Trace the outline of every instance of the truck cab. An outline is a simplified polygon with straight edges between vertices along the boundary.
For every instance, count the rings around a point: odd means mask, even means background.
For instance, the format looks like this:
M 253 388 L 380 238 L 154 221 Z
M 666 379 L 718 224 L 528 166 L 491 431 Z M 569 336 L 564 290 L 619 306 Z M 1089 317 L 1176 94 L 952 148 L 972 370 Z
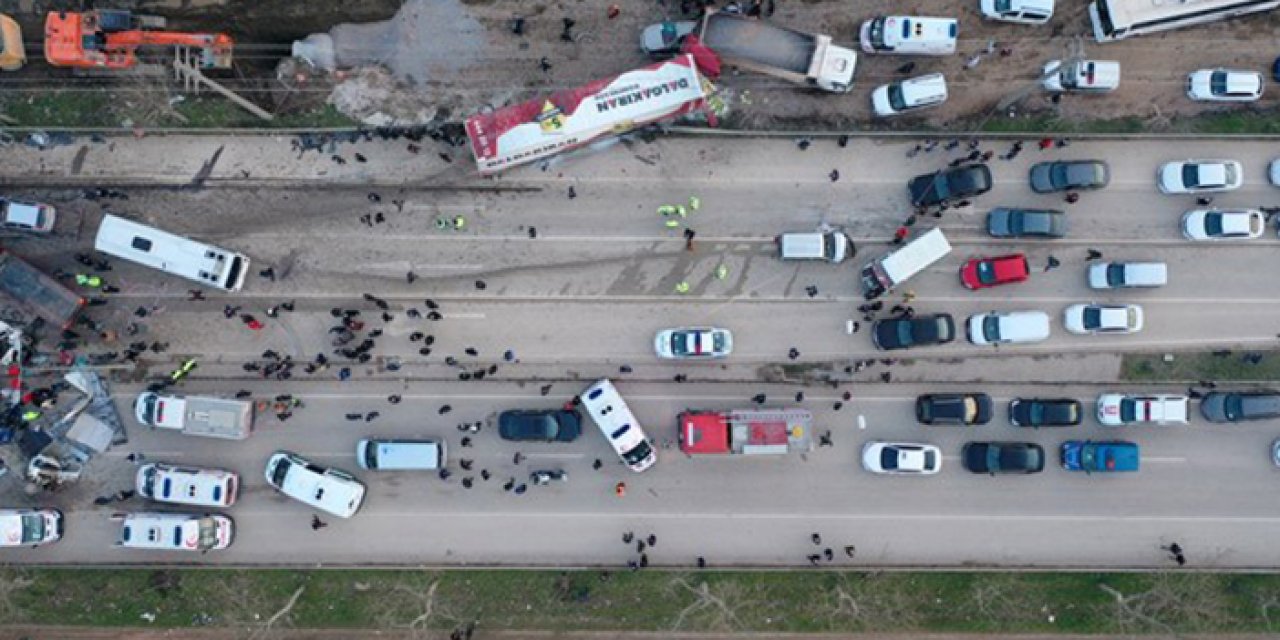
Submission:
M 24 46 L 21 29 L 17 22 L 7 15 L 0 14 L 0 70 L 9 71 L 16 71 L 24 65 L 26 60 Z
M 1116 61 L 1092 60 L 1077 60 L 1068 61 L 1052 60 L 1044 65 L 1042 75 L 1042 87 L 1051 92 L 1106 93 L 1117 89 L 1120 81 L 1120 63 Z

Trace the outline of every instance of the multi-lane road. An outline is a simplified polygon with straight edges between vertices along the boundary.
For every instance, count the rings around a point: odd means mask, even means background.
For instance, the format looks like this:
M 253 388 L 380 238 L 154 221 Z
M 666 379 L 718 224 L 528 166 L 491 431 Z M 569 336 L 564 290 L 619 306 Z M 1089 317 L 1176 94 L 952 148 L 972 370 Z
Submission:
M 294 160 L 285 140 L 169 140 L 172 150 L 156 160 L 152 139 L 117 141 L 115 148 L 20 150 L 0 181 L 61 206 L 58 238 L 14 241 L 8 247 L 44 266 L 75 270 L 72 254 L 90 248 L 101 207 L 58 185 L 186 181 L 223 145 L 204 190 L 127 189 L 129 200 L 111 200 L 111 210 L 246 253 L 285 275 L 275 282 L 254 277 L 242 292 L 187 302 L 188 283 L 119 262 L 107 278 L 124 289 L 93 315 L 122 327 L 139 304 L 159 308 L 145 319 L 146 338 L 172 344 L 112 387 L 130 427 L 130 443 L 92 461 L 86 481 L 60 495 L 25 497 L 13 473 L 0 481 L 6 505 L 53 504 L 68 513 L 67 539 L 46 549 L 5 552 L 4 560 L 61 563 L 105 562 L 618 564 L 637 557 L 619 541 L 623 531 L 658 534 L 655 564 L 796 564 L 814 550 L 808 534 L 820 531 L 827 546 L 857 545 L 856 557 L 838 562 L 876 565 L 1152 566 L 1168 561 L 1158 545 L 1177 540 L 1196 566 L 1257 567 L 1277 564 L 1267 544 L 1280 527 L 1267 445 L 1280 434 L 1278 424 L 1210 425 L 1195 416 L 1190 426 L 1106 430 L 1089 417 L 1082 427 L 1026 433 L 1006 424 L 1007 399 L 1029 395 L 1073 396 L 1087 404 L 1102 390 L 1148 388 L 1116 383 L 1120 352 L 1272 346 L 1280 329 L 1276 280 L 1267 276 L 1278 243 L 1274 223 L 1263 238 L 1237 244 L 1193 244 L 1180 238 L 1179 219 L 1195 198 L 1160 195 L 1153 176 L 1161 161 L 1192 157 L 1230 157 L 1246 163 L 1246 186 L 1216 199 L 1214 206 L 1270 206 L 1280 199 L 1264 175 L 1275 145 L 1233 141 L 1078 141 L 1065 149 L 1037 152 L 1033 140 L 1015 161 L 991 161 L 997 186 L 966 209 L 920 220 L 914 229 L 942 226 L 956 249 L 909 284 L 916 312 L 946 311 L 957 317 L 990 310 L 1042 309 L 1054 317 L 1054 335 L 1043 344 L 982 350 L 964 342 L 906 353 L 910 359 L 847 374 L 846 365 L 882 355 L 871 345 L 867 328 L 847 336 L 846 321 L 860 319 L 856 272 L 864 261 L 889 250 L 888 238 L 908 214 L 904 182 L 951 159 L 939 151 L 907 159 L 912 142 L 817 140 L 804 152 L 791 141 L 685 138 L 609 149 L 592 157 L 514 171 L 490 182 L 466 176 L 465 168 L 407 154 L 400 143 L 367 142 L 338 151 L 368 155 L 369 164 L 336 165 L 325 155 Z M 113 549 L 113 511 L 143 509 L 141 501 L 95 508 L 91 498 L 128 487 L 131 451 L 161 460 L 234 469 L 244 477 L 233 548 L 201 557 Z M 359 473 L 370 493 L 358 516 L 312 533 L 311 511 L 267 488 L 261 470 L 269 453 L 282 447 L 355 472 L 355 440 L 372 434 L 431 436 L 448 440 L 453 477 Z M 659 465 L 640 476 L 624 471 L 593 428 L 571 446 L 513 446 L 486 429 L 465 449 L 455 425 L 514 407 L 557 407 L 600 376 L 613 376 L 659 447 Z M 151 432 L 132 424 L 130 402 L 149 376 L 161 375 L 189 353 L 201 362 L 185 393 L 294 393 L 308 403 L 288 423 L 263 415 L 253 437 L 239 444 Z M 691 459 L 662 444 L 675 439 L 675 413 L 684 408 L 743 408 L 764 392 L 770 406 L 806 406 L 835 443 L 802 457 Z M 344 383 L 328 372 L 267 383 L 251 379 L 239 366 L 271 348 L 304 361 L 327 349 L 332 307 L 360 308 L 383 333 L 371 361 Z M 1112 185 L 1073 204 L 1029 192 L 1026 170 L 1036 160 L 1101 157 L 1112 164 Z M 1069 474 L 1056 467 L 1056 445 L 1066 439 L 1116 436 L 1141 443 L 1143 471 L 1116 477 Z M 1050 467 L 1038 476 L 993 478 L 965 473 L 956 458 L 964 441 L 1035 440 L 1050 453 Z M 675 365 L 654 360 L 651 337 L 659 328 L 695 324 L 723 325 L 735 331 L 736 353 L 719 364 Z M 860 470 L 857 451 L 871 438 L 936 442 L 947 456 L 940 476 L 884 479 Z M 993 423 L 970 430 L 916 425 L 910 408 L 917 393 L 938 390 L 984 390 L 998 401 Z M 983 231 L 984 211 L 997 204 L 1062 208 L 1070 215 L 1071 236 L 1059 241 L 992 241 Z M 773 235 L 815 228 L 820 222 L 842 227 L 856 240 L 859 255 L 844 265 L 782 263 L 773 256 Z M 1171 270 L 1167 288 L 1127 293 L 1091 292 L 1083 278 L 1089 247 L 1114 260 L 1164 260 Z M 1147 326 L 1137 335 L 1086 338 L 1061 330 L 1061 309 L 1086 300 L 1141 303 Z M 962 290 L 955 271 L 969 256 L 1025 251 L 1035 272 L 1027 283 L 980 292 Z M 686 223 L 697 231 L 695 251 L 685 251 L 680 229 L 666 229 L 655 208 L 695 195 L 703 205 Z M 298 306 L 255 334 L 220 312 L 225 303 L 259 310 L 291 298 Z M 500 488 L 507 478 L 550 466 L 570 470 L 571 482 L 516 495 Z M 428 297 L 445 312 L 439 323 L 406 317 Z M 437 231 L 434 218 L 462 213 L 469 221 L 465 232 Z M 382 324 L 363 292 L 388 300 L 394 319 Z M 498 374 L 462 383 L 457 374 L 497 364 Z M 417 330 L 436 336 L 429 356 L 407 337 Z M 371 423 L 346 421 L 346 412 L 380 411 Z M 366 226 L 358 217 L 382 211 L 388 222 Z M 618 479 L 631 487 L 624 499 L 613 496 Z M 476 460 L 469 474 L 456 466 L 461 458 Z M 1062 265 L 1043 271 L 1051 255 Z

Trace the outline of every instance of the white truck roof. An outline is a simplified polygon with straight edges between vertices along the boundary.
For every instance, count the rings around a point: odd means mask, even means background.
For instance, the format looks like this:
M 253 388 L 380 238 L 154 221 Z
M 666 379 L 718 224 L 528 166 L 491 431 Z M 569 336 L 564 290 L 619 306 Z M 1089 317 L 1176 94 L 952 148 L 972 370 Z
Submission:
M 142 423 L 152 427 L 179 430 L 186 434 L 236 440 L 247 438 L 251 432 L 253 420 L 253 404 L 247 401 L 197 396 L 164 396 L 150 392 L 139 395 L 135 403 L 135 417 Z
M 881 260 L 882 267 L 895 283 L 902 282 L 918 273 L 948 254 L 952 248 L 941 229 L 934 228 Z

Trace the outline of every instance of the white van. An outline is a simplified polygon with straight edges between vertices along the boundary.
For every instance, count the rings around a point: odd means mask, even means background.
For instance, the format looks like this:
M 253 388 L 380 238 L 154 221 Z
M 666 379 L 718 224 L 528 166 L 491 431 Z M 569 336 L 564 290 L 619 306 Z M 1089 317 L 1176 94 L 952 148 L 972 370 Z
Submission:
M 1054 13 L 1054 0 L 979 0 L 980 11 L 987 19 L 1025 24 L 1038 25 L 1047 23 Z
M 838 264 L 854 253 L 853 244 L 846 234 L 835 231 L 818 232 L 783 233 L 774 239 L 779 251 L 779 257 L 784 260 L 820 260 Z
M 582 407 L 605 436 L 615 451 L 632 471 L 641 472 L 651 467 L 656 461 L 656 453 L 638 422 L 609 379 L 601 379 L 582 392 L 580 399 Z
M 95 249 L 100 252 L 131 261 L 206 285 L 229 291 L 237 291 L 242 287 L 250 265 L 249 257 L 182 237 L 113 215 L 106 215 L 99 227 L 95 242 Z
M 1120 81 L 1120 65 L 1119 61 L 1093 60 L 1073 60 L 1064 64 L 1063 60 L 1051 60 L 1045 64 L 1042 70 L 1042 86 L 1047 90 L 1053 92 L 1098 93 L 1107 93 L 1118 88 Z
M 337 469 L 321 467 L 291 452 L 279 450 L 270 457 L 265 469 L 265 476 L 268 483 L 285 495 L 321 510 L 343 518 L 350 518 L 359 510 L 365 493 L 365 486 L 348 473 Z
M 134 404 L 135 417 L 140 423 L 154 428 L 175 430 L 187 435 L 237 440 L 245 439 L 251 434 L 254 418 L 254 405 L 250 401 L 197 396 L 164 396 L 150 391 L 139 394 Z
M 871 97 L 873 112 L 880 117 L 888 117 L 940 105 L 947 100 L 948 94 L 945 78 L 940 72 L 907 79 L 899 80 L 877 87 L 873 92 Z
M 1138 263 L 1105 262 L 1091 265 L 1088 274 L 1089 286 L 1094 289 L 1128 288 L 1143 287 L 1159 287 L 1167 284 L 1167 264 L 1162 262 Z
M 239 475 L 230 471 L 189 467 L 181 467 L 163 463 L 150 463 L 139 467 L 134 483 L 138 494 L 153 501 L 196 506 L 229 507 L 235 503 L 239 485 Z
M 234 530 L 233 521 L 229 517 L 218 514 L 195 514 L 151 512 L 119 514 L 112 517 L 122 522 L 121 533 L 115 545 L 130 548 L 159 550 L 204 551 L 225 549 L 232 544 Z
M 938 261 L 950 253 L 952 249 L 941 228 L 933 228 L 897 250 L 865 265 L 860 276 L 864 297 L 869 300 L 881 296 Z
M 954 54 L 957 47 L 958 23 L 956 19 L 931 17 L 881 16 L 862 23 L 860 40 L 862 51 L 871 54 L 933 55 L 941 56 Z
M 356 460 L 362 469 L 385 471 L 435 471 L 446 465 L 445 443 L 431 440 L 372 438 L 360 440 L 356 446 Z
M 1047 313 L 1039 311 L 994 312 L 978 314 L 969 317 L 966 323 L 967 335 L 970 342 L 977 345 L 989 345 L 1015 343 L 1036 343 L 1047 339 L 1050 334 L 1050 319 Z

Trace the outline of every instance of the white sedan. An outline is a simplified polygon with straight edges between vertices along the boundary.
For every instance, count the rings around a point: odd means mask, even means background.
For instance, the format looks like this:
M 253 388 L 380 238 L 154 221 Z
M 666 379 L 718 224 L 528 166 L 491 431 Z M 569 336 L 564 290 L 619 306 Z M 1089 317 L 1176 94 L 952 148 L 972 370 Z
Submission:
M 1189 98 L 1199 101 L 1242 102 L 1250 102 L 1258 100 L 1262 96 L 1264 83 L 1261 73 L 1253 71 L 1216 68 L 1218 69 L 1200 69 L 1189 74 L 1186 85 L 1186 92 Z
M 725 357 L 731 353 L 733 346 L 732 334 L 729 330 L 718 328 L 676 328 L 659 331 L 655 337 L 654 345 L 657 356 L 664 359 L 705 359 Z
M 1241 163 L 1233 160 L 1211 159 L 1207 160 L 1192 160 L 1168 162 L 1162 165 L 1158 173 L 1158 186 L 1161 192 L 1168 194 L 1187 194 L 1209 192 L 1229 191 L 1239 188 L 1243 182 L 1243 171 Z
M 1076 304 L 1068 307 L 1064 313 L 1064 327 L 1069 331 L 1076 334 L 1119 333 L 1133 333 L 1142 329 L 1144 320 L 1142 307 L 1130 304 L 1117 305 Z
M 1194 241 L 1251 239 L 1260 237 L 1265 229 L 1265 217 L 1259 210 L 1192 210 L 1185 213 L 1182 219 L 1182 230 L 1185 237 Z
M 896 443 L 873 441 L 864 445 L 862 456 L 863 467 L 868 471 L 881 474 L 926 475 L 936 474 L 940 470 L 942 463 L 941 451 L 937 446 L 919 443 Z

